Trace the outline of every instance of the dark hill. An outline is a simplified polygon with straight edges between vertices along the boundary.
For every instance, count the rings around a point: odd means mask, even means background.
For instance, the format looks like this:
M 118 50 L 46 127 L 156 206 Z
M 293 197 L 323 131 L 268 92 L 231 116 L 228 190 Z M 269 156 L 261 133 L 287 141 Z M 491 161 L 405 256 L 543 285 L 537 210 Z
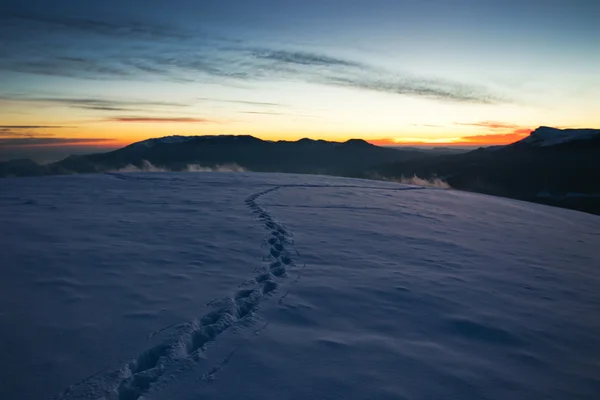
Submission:
M 376 169 L 375 173 L 389 177 L 409 176 L 416 175 L 422 178 L 438 177 L 444 179 L 454 188 L 572 208 L 600 214 L 600 130 L 583 129 L 579 130 L 561 130 L 553 128 L 541 127 L 533 132 L 529 137 L 511 145 L 497 148 L 481 148 L 464 154 L 450 155 L 403 161 L 389 164 Z

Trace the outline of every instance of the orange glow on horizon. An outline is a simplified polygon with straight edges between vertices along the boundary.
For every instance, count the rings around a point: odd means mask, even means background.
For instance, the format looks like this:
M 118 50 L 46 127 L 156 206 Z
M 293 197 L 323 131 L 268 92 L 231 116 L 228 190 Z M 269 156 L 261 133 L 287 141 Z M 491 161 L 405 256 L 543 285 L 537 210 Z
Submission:
M 290 126 L 280 130 L 275 127 L 258 123 L 250 126 L 230 124 L 225 125 L 207 119 L 187 117 L 116 117 L 101 123 L 89 121 L 80 122 L 68 121 L 58 121 L 53 124 L 37 124 L 24 120 L 16 120 L 2 126 L 4 145 L 0 139 L 0 146 L 25 148 L 36 147 L 97 148 L 100 152 L 128 146 L 133 143 L 149 139 L 173 135 L 191 136 L 236 134 L 241 135 L 251 135 L 263 140 L 279 140 L 294 141 L 305 138 L 342 142 L 352 139 L 363 139 L 372 144 L 380 146 L 475 147 L 510 144 L 527 137 L 533 129 L 529 127 L 508 123 L 487 121 L 468 123 L 453 123 L 446 125 L 409 125 L 401 135 L 388 132 L 378 135 L 366 130 L 358 129 L 345 132 L 343 128 L 317 130 L 312 127 Z
M 369 143 L 380 146 L 469 146 L 482 146 L 505 145 L 513 143 L 523 139 L 529 135 L 534 130 L 529 128 L 520 128 L 508 133 L 504 133 L 488 134 L 465 136 L 450 138 L 405 138 L 401 137 L 395 138 L 388 138 L 371 140 L 367 140 Z
M 510 133 L 488 134 L 446 138 L 425 138 L 403 137 L 376 139 L 371 139 L 365 138 L 366 141 L 374 145 L 381 146 L 429 146 L 433 147 L 440 146 L 481 146 L 504 145 L 516 142 L 528 136 L 532 129 L 520 129 Z M 79 138 L 74 137 L 72 142 L 65 138 L 65 142 L 14 145 L 14 147 L 89 147 L 101 149 L 111 149 L 124 147 L 133 143 L 160 136 L 156 136 L 140 137 L 136 135 L 135 137 L 105 138 L 98 138 L 98 140 L 82 141 L 78 141 Z M 315 139 L 319 139 L 337 141 L 343 141 L 351 139 L 358 138 L 356 134 L 345 138 L 339 138 L 313 137 L 311 134 L 306 136 Z M 295 138 L 277 138 L 270 135 L 255 135 L 259 138 L 265 140 L 299 140 Z M 185 136 L 194 136 L 192 135 L 182 135 Z

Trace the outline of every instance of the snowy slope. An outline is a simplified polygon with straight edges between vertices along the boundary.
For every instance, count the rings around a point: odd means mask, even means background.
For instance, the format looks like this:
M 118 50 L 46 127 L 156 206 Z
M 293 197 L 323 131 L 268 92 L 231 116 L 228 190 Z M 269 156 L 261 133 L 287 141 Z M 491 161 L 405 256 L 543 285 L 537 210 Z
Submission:
M 172 173 L 89 175 L 1 180 L 0 219 L 3 258 L 0 285 L 0 355 L 0 399 L 13 399 L 455 399 L 597 399 L 600 386 L 600 217 L 551 207 L 455 191 L 340 178 L 275 174 Z
M 588 140 L 600 136 L 600 130 L 596 129 L 560 129 L 548 127 L 540 127 L 532 132 L 528 137 L 516 143 L 523 143 L 539 147 L 545 147 L 557 145 L 580 140 Z

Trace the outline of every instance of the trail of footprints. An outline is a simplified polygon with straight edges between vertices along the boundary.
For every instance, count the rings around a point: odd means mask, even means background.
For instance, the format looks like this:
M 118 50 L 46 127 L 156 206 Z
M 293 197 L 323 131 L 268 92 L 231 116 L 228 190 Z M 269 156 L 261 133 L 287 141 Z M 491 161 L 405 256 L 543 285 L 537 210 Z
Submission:
M 285 277 L 289 268 L 293 266 L 293 261 L 288 248 L 293 245 L 292 235 L 263 208 L 257 203 L 257 199 L 264 195 L 279 189 L 279 186 L 252 195 L 246 199 L 245 203 L 264 226 L 268 233 L 265 241 L 268 246 L 269 252 L 265 259 L 268 263 L 257 270 L 254 278 L 243 283 L 233 295 L 211 302 L 215 309 L 198 319 L 187 323 L 175 334 L 163 342 L 145 351 L 109 378 L 117 392 L 118 400 L 137 400 L 152 387 L 167 370 L 172 370 L 182 366 L 188 361 L 201 357 L 207 345 L 231 327 L 241 324 L 250 318 L 262 299 L 271 295 L 278 287 L 277 281 Z M 71 386 L 57 398 L 62 399 L 75 388 Z

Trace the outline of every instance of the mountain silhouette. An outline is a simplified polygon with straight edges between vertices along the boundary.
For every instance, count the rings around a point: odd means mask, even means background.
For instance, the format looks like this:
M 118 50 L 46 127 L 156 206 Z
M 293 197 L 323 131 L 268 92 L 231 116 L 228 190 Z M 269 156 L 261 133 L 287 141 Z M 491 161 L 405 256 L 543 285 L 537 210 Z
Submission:
M 23 176 L 57 174 L 106 172 L 131 167 L 142 169 L 149 164 L 157 168 L 172 171 L 182 171 L 187 169 L 189 165 L 196 165 L 207 168 L 213 168 L 224 165 L 234 164 L 255 172 L 279 172 L 357 176 L 381 164 L 423 157 L 423 153 L 419 151 L 399 150 L 372 145 L 363 140 L 355 139 L 344 142 L 332 142 L 321 140 L 302 139 L 297 141 L 267 141 L 246 135 L 228 136 L 171 136 L 137 142 L 112 152 L 84 155 L 73 155 L 54 163 L 46 165 L 38 165 L 29 160 L 12 161 L 0 164 L 0 176 Z
M 482 148 L 463 154 L 449 155 L 396 162 L 377 168 L 373 172 L 379 175 L 388 177 L 411 176 L 415 175 L 428 179 L 435 177 L 445 180 L 454 188 L 571 208 L 600 214 L 600 130 L 588 129 L 572 129 L 564 130 L 546 127 L 540 127 L 531 133 L 529 137 L 507 146 Z

